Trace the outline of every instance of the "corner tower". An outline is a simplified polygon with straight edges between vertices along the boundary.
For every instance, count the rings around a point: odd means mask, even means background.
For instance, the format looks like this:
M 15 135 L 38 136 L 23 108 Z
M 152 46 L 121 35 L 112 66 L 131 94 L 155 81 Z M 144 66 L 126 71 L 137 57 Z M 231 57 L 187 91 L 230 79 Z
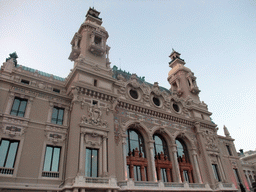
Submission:
M 79 30 L 75 34 L 71 42 L 72 48 L 69 58 L 72 62 L 79 58 L 83 59 L 89 63 L 96 66 L 96 62 L 99 68 L 108 69 L 110 68 L 110 64 L 108 56 L 108 54 L 110 47 L 108 47 L 106 43 L 108 38 L 108 33 L 105 29 L 105 28 L 101 26 L 102 22 L 102 18 L 99 17 L 100 13 L 101 12 L 99 12 L 93 8 L 89 8 L 88 13 L 87 11 L 85 22 L 80 26 Z
M 188 68 L 183 65 L 185 65 L 185 61 L 184 60 L 180 58 L 180 53 L 179 53 L 174 50 L 173 50 L 170 56 L 171 60 L 169 63 L 169 67 L 173 68 L 169 71 L 167 79 L 171 86 L 171 90 L 173 94 L 178 96 L 179 97 L 183 97 L 184 99 L 188 99 L 189 97 L 195 100 L 199 101 L 199 97 L 198 95 L 200 91 L 196 83 L 196 77 L 195 77 L 193 72 Z

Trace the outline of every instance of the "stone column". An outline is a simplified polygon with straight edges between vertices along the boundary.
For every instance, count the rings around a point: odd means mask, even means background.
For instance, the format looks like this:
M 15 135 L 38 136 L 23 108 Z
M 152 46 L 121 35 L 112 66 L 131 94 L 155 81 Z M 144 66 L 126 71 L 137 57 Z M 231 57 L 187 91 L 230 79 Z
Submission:
M 85 192 L 85 189 L 80 189 L 80 192 Z
M 152 141 L 149 141 L 150 151 L 150 160 L 151 164 L 152 168 L 151 166 L 153 178 L 154 183 L 155 182 L 157 182 L 157 177 L 155 164 L 154 155 L 154 151 L 153 153 L 154 147 L 154 140 L 150 140 Z
M 66 107 L 64 111 L 64 115 L 63 124 L 65 126 L 67 126 L 68 118 L 68 113 L 70 109 L 68 108 L 70 107 Z
M 84 152 L 84 133 L 81 133 L 80 138 L 80 154 L 79 167 L 79 171 L 80 175 L 85 175 L 85 168 L 84 161 L 85 163 Z
M 128 175 L 127 164 L 126 155 L 127 157 L 126 144 L 127 144 L 126 141 L 126 137 L 121 138 L 124 139 L 122 141 L 123 155 L 124 170 L 124 179 L 127 180 L 128 180 Z
M 207 153 L 204 141 L 205 140 L 202 135 L 202 131 L 200 130 L 200 126 L 201 127 L 199 122 L 196 122 L 195 125 L 199 146 L 201 149 L 201 151 L 203 159 L 204 165 L 205 163 L 206 170 L 205 170 L 206 172 L 209 176 L 209 184 L 215 184 L 215 180 L 213 171 L 211 162 L 209 158 L 208 153 Z
M 11 110 L 14 100 L 14 95 L 15 94 L 11 93 L 8 99 L 7 106 L 6 107 L 5 114 L 10 114 Z
M 104 135 L 102 139 L 103 139 L 103 148 L 102 146 L 103 154 L 103 176 L 106 176 L 107 172 L 107 150 L 106 139 L 107 139 Z
M 32 106 L 33 100 L 33 98 L 30 98 L 28 101 L 28 103 L 26 107 L 25 114 L 25 118 L 29 118 L 30 112 Z
M 193 166 L 195 170 L 197 181 L 199 183 L 203 183 L 202 180 L 199 168 L 199 165 L 197 159 L 197 154 L 195 149 L 192 149 L 192 156 L 194 164 Z
M 173 167 L 172 165 L 174 173 L 173 175 L 174 177 L 174 181 L 180 183 L 182 183 L 181 178 L 179 167 L 179 164 L 177 158 L 177 144 L 171 144 L 173 145 L 169 145 L 171 146 L 171 150 L 173 159 Z

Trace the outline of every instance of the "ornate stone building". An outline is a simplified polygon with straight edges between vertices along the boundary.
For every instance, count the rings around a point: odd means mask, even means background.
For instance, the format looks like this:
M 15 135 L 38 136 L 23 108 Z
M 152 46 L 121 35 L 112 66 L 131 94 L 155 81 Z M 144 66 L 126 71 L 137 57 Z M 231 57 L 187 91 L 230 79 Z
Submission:
M 0 75 L 0 184 L 1 191 L 60 191 L 71 192 L 100 191 L 104 192 L 133 191 L 239 191 L 239 182 L 248 190 L 248 184 L 245 177 L 231 137 L 224 126 L 225 136 L 216 135 L 218 128 L 211 120 L 207 105 L 199 99 L 199 91 L 194 73 L 185 66 L 185 61 L 181 58 L 179 53 L 173 50 L 170 56 L 170 70 L 167 79 L 171 86 L 171 90 L 161 87 L 157 83 L 151 84 L 134 74 L 127 73 L 116 67 L 110 68 L 109 53 L 110 47 L 106 44 L 108 37 L 108 33 L 102 25 L 102 20 L 99 16 L 100 12 L 90 8 L 82 25 L 71 41 L 72 49 L 69 59 L 74 62 L 74 66 L 70 74 L 65 79 L 17 64 L 17 53 L 10 54 L 1 68 Z
M 248 183 L 251 190 L 252 192 L 254 187 L 255 191 L 256 191 L 256 150 L 254 151 L 249 151 L 243 152 L 242 148 L 238 154 L 240 158 L 242 167 L 246 178 Z

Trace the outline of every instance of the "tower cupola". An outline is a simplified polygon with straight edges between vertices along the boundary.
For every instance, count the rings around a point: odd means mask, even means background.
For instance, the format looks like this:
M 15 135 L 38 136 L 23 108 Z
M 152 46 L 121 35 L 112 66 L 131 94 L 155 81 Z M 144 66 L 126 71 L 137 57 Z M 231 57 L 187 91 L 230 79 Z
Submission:
M 196 83 L 196 77 L 195 77 L 193 72 L 188 68 L 183 65 L 185 65 L 185 61 L 179 57 L 181 54 L 177 52 L 173 49 L 171 54 L 170 55 L 171 60 L 169 63 L 169 67 L 173 68 L 169 71 L 167 79 L 171 86 L 171 90 L 173 94 L 179 96 L 177 97 L 182 97 L 186 99 L 188 97 L 193 98 L 191 99 L 199 100 L 198 94 L 200 91 Z
M 97 66 L 103 69 L 108 69 L 110 68 L 110 64 L 108 56 L 108 51 L 109 53 L 110 47 L 106 44 L 108 37 L 108 33 L 103 26 L 101 26 L 102 22 L 102 18 L 99 17 L 100 13 L 101 12 L 99 12 L 93 8 L 89 8 L 88 13 L 87 11 L 85 22 L 80 26 L 79 30 L 75 34 L 71 42 L 72 48 L 69 58 L 71 61 L 75 61 L 78 57 L 79 58 L 83 59 L 83 61 L 89 61 L 86 63 L 92 63 L 92 61 L 97 61 Z

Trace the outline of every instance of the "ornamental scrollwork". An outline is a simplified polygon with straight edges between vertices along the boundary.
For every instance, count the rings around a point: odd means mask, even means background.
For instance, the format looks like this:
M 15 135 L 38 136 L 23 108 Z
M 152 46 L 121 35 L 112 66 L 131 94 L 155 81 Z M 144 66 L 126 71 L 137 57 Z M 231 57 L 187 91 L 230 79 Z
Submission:
M 98 105 L 93 105 L 88 107 L 88 115 L 83 115 L 81 119 L 81 123 L 83 124 L 87 124 L 99 126 L 106 128 L 107 128 L 108 125 L 106 121 L 102 120 L 102 113 L 101 108 L 98 107 Z
M 218 147 L 216 143 L 216 137 L 217 137 L 215 133 L 215 132 L 208 130 L 204 130 L 206 131 L 202 132 L 202 134 L 206 141 L 206 149 L 211 150 L 218 151 Z

